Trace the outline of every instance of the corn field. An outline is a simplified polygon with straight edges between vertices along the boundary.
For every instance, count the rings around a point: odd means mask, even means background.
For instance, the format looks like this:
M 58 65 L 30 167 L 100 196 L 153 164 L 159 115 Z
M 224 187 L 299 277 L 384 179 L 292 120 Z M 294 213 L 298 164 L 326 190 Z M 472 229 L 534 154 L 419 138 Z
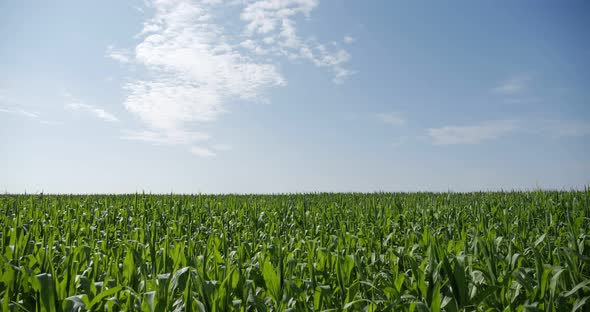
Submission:
M 586 191 L 489 192 L 460 194 L 450 193 L 373 193 L 254 195 L 0 195 L 0 296 L 2 311 L 393 311 L 589 311 L 590 304 L 590 192 Z

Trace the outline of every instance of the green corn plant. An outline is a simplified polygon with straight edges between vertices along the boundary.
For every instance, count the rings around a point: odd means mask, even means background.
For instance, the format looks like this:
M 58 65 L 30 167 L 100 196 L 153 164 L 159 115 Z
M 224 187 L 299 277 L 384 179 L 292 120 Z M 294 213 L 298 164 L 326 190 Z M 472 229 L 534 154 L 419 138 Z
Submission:
M 340 311 L 518 311 L 532 310 L 553 311 L 585 311 L 590 301 L 590 190 L 580 191 L 490 192 L 463 193 L 332 193 L 253 195 L 162 195 L 140 194 L 116 195 L 0 195 L 0 305 L 3 311 Z

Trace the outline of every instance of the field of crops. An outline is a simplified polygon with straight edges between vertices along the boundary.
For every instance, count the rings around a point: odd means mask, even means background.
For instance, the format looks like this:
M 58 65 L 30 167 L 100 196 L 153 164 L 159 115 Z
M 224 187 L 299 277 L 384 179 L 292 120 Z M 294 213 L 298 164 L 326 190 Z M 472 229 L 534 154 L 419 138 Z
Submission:
M 213 196 L 161 195 L 66 196 L 40 195 L 0 195 L 0 296 L 2 311 L 400 311 L 555 311 L 590 310 L 590 190 L 577 192 L 436 194 L 428 193 L 402 194 L 382 193 L 370 194 L 226 195 Z

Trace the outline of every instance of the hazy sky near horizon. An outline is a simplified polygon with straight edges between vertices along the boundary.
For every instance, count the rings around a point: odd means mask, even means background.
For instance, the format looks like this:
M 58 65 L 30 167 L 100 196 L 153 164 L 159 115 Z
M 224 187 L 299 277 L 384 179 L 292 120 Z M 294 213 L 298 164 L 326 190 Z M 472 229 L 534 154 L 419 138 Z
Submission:
M 121 193 L 125 192 L 250 193 L 337 191 L 457 191 L 548 188 L 582 188 L 590 183 L 590 1 L 461 1 L 447 2 L 425 1 L 281 0 L 224 0 L 38 1 L 0 1 L 0 192 Z

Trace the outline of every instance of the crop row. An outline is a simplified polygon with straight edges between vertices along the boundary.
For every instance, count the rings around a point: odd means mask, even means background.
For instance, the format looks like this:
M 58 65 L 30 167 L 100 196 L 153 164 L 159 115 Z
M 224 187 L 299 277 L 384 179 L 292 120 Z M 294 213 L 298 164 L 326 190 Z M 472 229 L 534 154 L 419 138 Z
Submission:
M 455 194 L 416 193 L 248 195 L 57 195 L 0 195 L 0 296 L 2 311 L 399 311 L 567 311 L 588 309 L 590 299 L 590 190 L 565 192 L 510 192 Z

